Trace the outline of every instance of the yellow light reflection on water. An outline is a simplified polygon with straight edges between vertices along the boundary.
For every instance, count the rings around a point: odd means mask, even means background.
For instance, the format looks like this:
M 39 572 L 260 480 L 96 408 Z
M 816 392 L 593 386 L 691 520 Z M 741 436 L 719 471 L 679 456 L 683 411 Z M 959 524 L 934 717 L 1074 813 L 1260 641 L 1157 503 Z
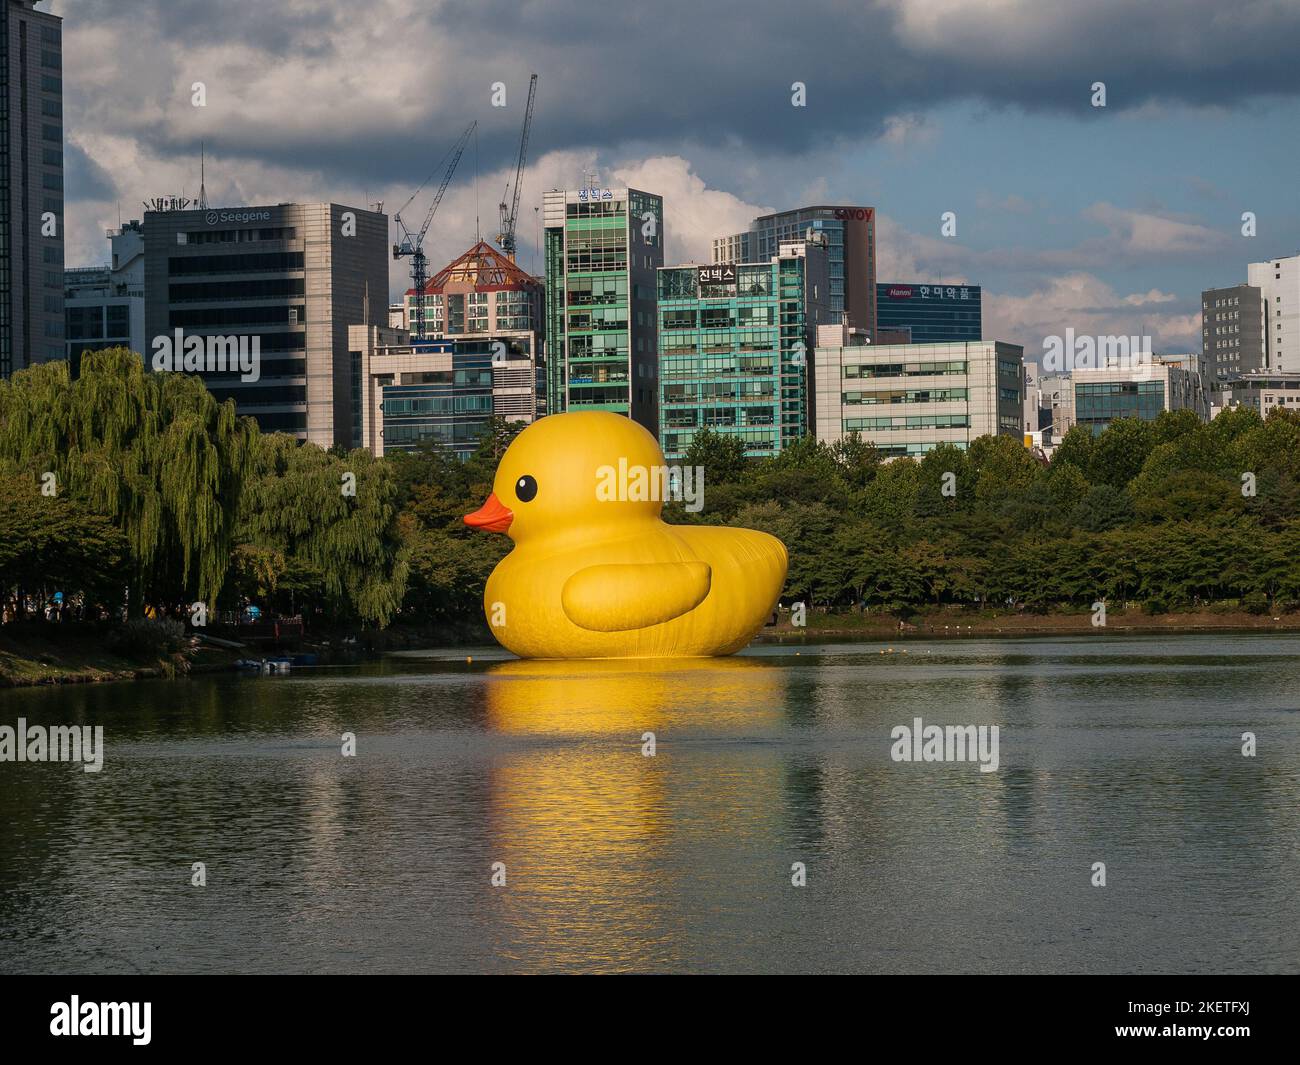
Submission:
M 504 756 L 490 771 L 490 859 L 507 864 L 507 887 L 498 894 L 500 927 L 495 931 L 524 968 L 640 968 L 674 963 L 684 942 L 681 879 L 710 875 L 708 852 L 720 832 L 749 837 L 757 825 L 781 819 L 784 776 L 780 762 L 741 744 L 728 754 L 726 744 L 778 731 L 783 721 L 787 671 L 752 658 L 674 660 L 512 661 L 491 668 L 487 686 L 488 728 L 535 741 Z M 703 777 L 681 761 L 702 738 L 715 771 Z M 656 754 L 644 754 L 647 732 L 655 733 Z

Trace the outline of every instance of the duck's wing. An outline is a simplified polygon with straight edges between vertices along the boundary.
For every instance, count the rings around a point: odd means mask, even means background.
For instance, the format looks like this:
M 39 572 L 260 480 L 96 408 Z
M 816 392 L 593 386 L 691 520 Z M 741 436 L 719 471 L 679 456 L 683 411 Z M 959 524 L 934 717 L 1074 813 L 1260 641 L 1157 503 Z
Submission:
M 685 614 L 700 604 L 708 594 L 711 583 L 711 567 L 700 560 L 667 563 L 623 564 L 603 564 L 585 568 L 572 575 L 563 586 L 561 600 L 564 613 L 576 626 L 594 631 L 606 632 L 627 631 L 662 623 Z

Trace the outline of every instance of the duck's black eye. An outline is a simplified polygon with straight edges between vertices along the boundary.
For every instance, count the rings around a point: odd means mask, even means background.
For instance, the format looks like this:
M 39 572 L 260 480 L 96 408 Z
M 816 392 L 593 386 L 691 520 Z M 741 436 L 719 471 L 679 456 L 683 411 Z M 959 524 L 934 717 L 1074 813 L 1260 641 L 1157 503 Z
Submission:
M 519 501 L 526 503 L 531 501 L 535 498 L 538 488 L 537 483 L 533 477 L 529 475 L 524 475 L 517 480 L 514 487 L 515 493 Z

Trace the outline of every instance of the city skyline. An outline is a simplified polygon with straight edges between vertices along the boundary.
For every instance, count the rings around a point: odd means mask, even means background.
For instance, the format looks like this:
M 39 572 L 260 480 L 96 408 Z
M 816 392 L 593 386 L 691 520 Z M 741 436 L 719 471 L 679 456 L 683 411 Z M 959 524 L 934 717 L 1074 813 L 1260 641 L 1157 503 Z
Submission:
M 639 187 L 664 196 L 666 263 L 708 262 L 711 239 L 745 229 L 757 215 L 809 203 L 852 202 L 876 207 L 881 280 L 967 282 L 984 287 L 984 335 L 1022 343 L 1032 359 L 1045 336 L 1062 331 L 1150 334 L 1157 350 L 1200 350 L 1200 291 L 1245 282 L 1247 263 L 1295 253 L 1300 246 L 1300 214 L 1279 177 L 1300 159 L 1293 137 L 1300 80 L 1291 57 L 1300 38 L 1300 13 L 1261 3 L 1239 5 L 1229 18 L 1212 5 L 1154 3 L 1120 15 L 1127 32 L 1115 34 L 1118 5 L 998 3 L 993 14 L 894 0 L 852 13 L 813 3 L 800 12 L 800 24 L 817 28 L 804 63 L 788 49 L 788 16 L 776 11 L 658 11 L 653 24 L 629 14 L 550 4 L 542 14 L 453 5 L 414 14 L 404 5 L 376 3 L 364 13 L 336 2 L 251 11 L 233 21 L 198 3 L 112 5 L 53 1 L 46 9 L 65 17 L 68 264 L 89 266 L 106 258 L 104 228 L 141 214 L 140 200 L 199 188 L 199 142 L 207 148 L 207 199 L 221 205 L 329 200 L 362 206 L 382 199 L 390 215 L 428 175 L 465 121 L 481 124 L 429 235 L 430 262 L 449 262 L 476 238 L 495 235 L 497 203 L 512 171 L 529 72 L 541 76 L 519 224 L 520 262 L 535 273 L 541 196 L 552 188 L 575 188 L 592 169 L 602 184 Z M 160 57 L 155 68 L 101 62 L 126 50 Z M 406 263 L 390 268 L 390 293 L 402 291 Z M 1241 236 L 1241 214 L 1255 215 L 1257 237 Z M 956 236 L 941 236 L 942 214 L 956 214 Z M 496 81 L 506 87 L 508 107 L 490 105 Z M 191 105 L 191 85 L 204 82 L 206 107 Z M 1093 107 L 1096 82 L 1106 83 L 1106 107 Z M 804 84 L 804 106 L 792 106 L 794 82 Z

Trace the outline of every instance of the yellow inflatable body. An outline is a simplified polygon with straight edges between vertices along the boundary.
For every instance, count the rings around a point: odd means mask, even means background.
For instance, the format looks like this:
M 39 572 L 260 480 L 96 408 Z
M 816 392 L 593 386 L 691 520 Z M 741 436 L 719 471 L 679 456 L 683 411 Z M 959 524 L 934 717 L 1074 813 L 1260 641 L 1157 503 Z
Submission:
M 522 430 L 502 457 L 490 497 L 481 509 L 463 519 L 471 528 L 507 532 L 516 545 L 490 575 L 483 600 L 489 624 L 500 643 L 519 657 L 556 659 L 701 657 L 731 654 L 747 644 L 772 611 L 786 578 L 787 556 L 783 543 L 768 534 L 746 529 L 667 525 L 661 520 L 663 455 L 653 435 L 631 419 L 608 412 L 582 412 L 548 416 Z

